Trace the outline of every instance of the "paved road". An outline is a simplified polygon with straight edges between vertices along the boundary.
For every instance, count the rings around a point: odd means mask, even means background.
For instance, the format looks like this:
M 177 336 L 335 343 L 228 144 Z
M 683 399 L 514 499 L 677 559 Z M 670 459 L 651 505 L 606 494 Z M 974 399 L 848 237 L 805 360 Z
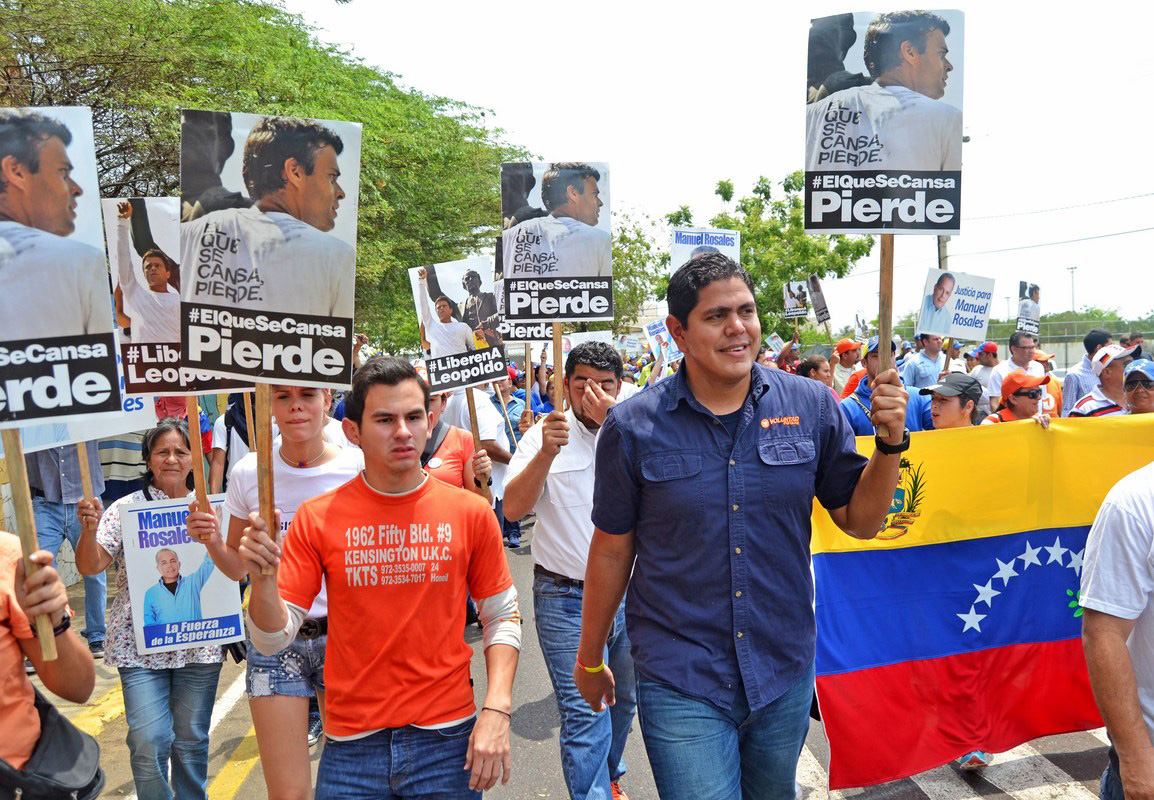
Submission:
M 970 798 L 1014 798 L 1018 800 L 1089 800 L 1097 796 L 1097 779 L 1106 762 L 1104 734 L 1100 731 L 1046 737 L 996 757 L 994 764 L 979 773 L 964 773 L 950 765 L 907 779 L 867 789 L 826 792 L 828 749 L 820 723 L 813 723 L 799 767 L 799 797 L 874 800 L 966 800 Z M 525 619 L 523 647 L 515 689 L 513 724 L 513 777 L 508 785 L 490 792 L 492 796 L 526 800 L 568 797 L 559 768 L 558 732 L 560 719 L 533 626 L 531 529 L 519 550 L 507 551 Z M 244 669 L 229 661 L 222 670 L 211 736 L 208 795 L 213 800 L 254 800 L 267 797 L 243 687 Z M 104 797 L 135 797 L 125 744 L 126 728 L 117 672 L 97 661 L 97 687 L 90 702 L 82 706 L 60 705 L 67 715 L 99 739 L 108 780 Z M 636 726 L 625 751 L 629 770 L 621 784 L 633 800 L 657 800 L 658 796 L 645 755 L 639 731 Z M 474 648 L 473 672 L 479 700 L 484 694 L 484 664 L 480 648 L 480 631 L 474 627 L 464 633 Z M 81 584 L 72 587 L 72 608 L 83 609 Z M 312 750 L 314 773 L 321 749 Z M 79 631 L 82 621 L 78 617 L 74 624 Z

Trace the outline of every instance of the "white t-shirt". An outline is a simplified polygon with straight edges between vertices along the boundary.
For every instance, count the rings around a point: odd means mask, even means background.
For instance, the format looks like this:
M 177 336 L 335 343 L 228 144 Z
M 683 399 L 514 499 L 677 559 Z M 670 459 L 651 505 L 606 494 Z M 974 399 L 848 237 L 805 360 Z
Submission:
M 971 370 L 969 374 L 978 381 L 982 388 L 982 397 L 977 406 L 986 415 L 992 413 L 991 402 L 991 398 L 989 394 L 989 384 L 990 378 L 995 368 L 991 366 L 986 366 L 979 364 Z
M 532 550 L 535 563 L 549 570 L 577 580 L 584 580 L 589 548 L 594 528 L 592 520 L 596 440 L 600 431 L 589 431 L 570 408 L 566 413 L 570 429 L 569 441 L 554 459 L 541 492 L 534 504 L 537 519 L 535 524 Z M 541 450 L 543 422 L 539 422 L 524 434 L 509 466 L 507 480 L 511 480 L 522 472 Z
M 612 277 L 610 232 L 589 225 L 570 217 L 555 217 L 550 215 L 527 220 L 503 232 L 503 278 L 521 277 L 538 278 L 565 277 Z M 536 267 L 553 264 L 555 269 L 545 271 L 527 270 L 516 258 L 524 253 L 518 251 L 517 240 L 526 237 L 540 237 L 529 248 L 533 257 L 532 264 Z
M 357 476 L 364 468 L 363 454 L 359 449 L 343 448 L 334 460 L 315 467 L 297 468 L 288 466 L 279 455 L 280 446 L 274 446 L 273 461 L 273 481 L 275 505 L 281 512 L 282 531 L 287 530 L 297 509 L 304 501 L 339 487 Z M 229 515 L 246 521 L 250 512 L 259 509 L 256 454 L 250 454 L 237 462 L 230 479 L 224 507 Z M 327 593 L 323 578 L 321 588 L 308 612 L 308 617 L 317 618 L 327 616 Z
M 1149 735 L 1154 739 L 1154 605 L 1150 602 L 1154 587 L 1154 462 L 1135 471 L 1118 482 L 1106 496 L 1089 533 L 1084 557 L 1079 600 L 1082 606 L 1123 619 L 1136 621 L 1127 644 L 1137 681 L 1139 702 Z
M 345 242 L 283 212 L 263 212 L 253 207 L 242 209 L 224 209 L 183 224 L 181 229 L 182 299 L 188 302 L 277 313 L 291 313 L 352 319 L 354 305 L 355 249 Z M 211 263 L 217 248 L 202 246 L 202 242 L 218 242 L 227 249 L 218 266 Z
M 0 221 L 0 342 L 106 333 L 113 331 L 113 313 L 107 265 L 102 251 L 80 242 L 10 221 Z
M 474 402 L 477 409 L 479 439 L 484 440 L 495 440 L 498 445 L 507 451 L 509 450 L 509 439 L 502 413 L 495 408 L 488 393 L 474 388 Z M 463 390 L 450 395 L 441 419 L 447 424 L 471 432 L 471 424 L 467 400 Z M 507 465 L 493 460 L 492 465 L 492 482 L 491 491 L 494 499 L 502 498 Z
M 622 381 L 617 398 L 617 402 L 619 403 L 641 392 L 641 388 L 635 384 Z
M 961 169 L 962 115 L 959 109 L 901 86 L 882 87 L 876 83 L 842 90 L 806 107 L 806 171 L 848 170 L 956 171 Z
M 1000 401 L 1003 380 L 1010 372 L 1020 369 L 1025 369 L 1028 375 L 1042 378 L 1045 374 L 1045 367 L 1039 362 L 1031 360 L 1026 368 L 1022 368 L 1009 359 L 1000 362 L 997 366 L 992 368 L 987 384 L 987 395 L 990 399 L 992 405 Z M 1046 385 L 1042 385 L 1043 396 L 1048 395 Z
M 124 300 L 125 310 L 132 322 L 132 342 L 139 344 L 168 343 L 180 344 L 180 295 L 170 287 L 164 292 L 153 291 L 144 283 L 142 270 L 134 267 L 138 262 L 130 245 L 130 221 L 126 219 L 117 219 L 117 255 L 118 277 Z
M 862 368 L 860 364 L 856 364 L 852 367 L 843 367 L 835 354 L 834 358 L 833 375 L 833 385 L 839 396 L 846 384 L 855 372 Z

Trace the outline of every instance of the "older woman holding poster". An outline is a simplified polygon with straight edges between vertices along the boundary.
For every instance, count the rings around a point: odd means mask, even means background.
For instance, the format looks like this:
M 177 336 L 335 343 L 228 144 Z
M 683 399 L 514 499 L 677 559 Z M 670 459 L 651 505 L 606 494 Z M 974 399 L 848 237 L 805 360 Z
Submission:
M 123 690 L 131 768 L 139 800 L 193 800 L 206 797 L 209 727 L 223 656 L 219 645 L 140 655 L 137 648 L 122 546 L 121 508 L 127 505 L 190 495 L 193 452 L 186 422 L 168 417 L 144 435 L 142 447 L 145 487 L 118 500 L 103 511 L 99 501 L 81 500 L 77 508 L 82 530 L 76 551 L 76 566 L 83 575 L 104 572 L 113 561 L 117 562 L 117 594 L 111 607 L 105 663 L 118 668 Z M 211 510 L 200 511 L 194 499 L 189 505 L 188 532 L 193 539 L 205 542 L 210 553 L 223 548 L 216 516 Z

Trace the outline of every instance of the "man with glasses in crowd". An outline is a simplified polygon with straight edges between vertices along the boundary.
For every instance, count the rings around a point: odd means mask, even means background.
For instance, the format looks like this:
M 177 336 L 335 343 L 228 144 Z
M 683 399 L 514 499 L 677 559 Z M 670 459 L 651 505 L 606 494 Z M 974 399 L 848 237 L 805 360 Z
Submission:
M 1154 361 L 1144 358 L 1133 361 L 1124 370 L 1124 392 L 1129 414 L 1154 413 Z
M 1127 348 L 1117 345 L 1108 345 L 1099 349 L 1091 360 L 1093 374 L 1099 378 L 1099 384 L 1077 401 L 1069 413 L 1069 417 L 1098 417 L 1122 414 L 1126 413 L 1126 398 L 1123 385 L 1125 368 L 1133 359 L 1135 355 L 1141 355 L 1141 350 L 1133 345 Z
M 987 394 L 990 398 L 991 408 L 995 405 L 996 399 L 1003 396 L 1002 382 L 1009 373 L 1016 370 L 1025 370 L 1028 375 L 1036 377 L 1045 376 L 1045 367 L 1034 359 L 1037 341 L 1035 335 L 1022 331 L 1014 331 L 1009 340 L 1010 358 L 998 364 L 990 374 L 987 384 Z M 1046 393 L 1045 387 L 1041 386 L 1043 395 Z

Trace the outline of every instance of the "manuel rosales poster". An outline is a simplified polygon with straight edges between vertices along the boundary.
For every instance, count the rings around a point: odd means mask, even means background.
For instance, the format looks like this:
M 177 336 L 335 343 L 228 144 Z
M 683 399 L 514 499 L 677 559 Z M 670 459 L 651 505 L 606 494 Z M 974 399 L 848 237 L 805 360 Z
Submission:
M 503 342 L 499 332 L 501 317 L 493 287 L 492 261 L 484 256 L 410 269 L 409 275 L 430 388 L 434 393 L 487 384 L 507 376 Z
M 118 348 L 124 380 L 124 393 L 129 396 L 180 396 L 221 392 L 243 384 L 182 368 L 180 352 L 180 267 L 172 255 L 180 252 L 179 197 L 107 199 L 101 201 L 116 315 Z
M 667 328 L 665 319 L 645 324 L 645 331 L 647 342 L 655 358 L 660 354 L 664 364 L 668 365 L 682 359 L 683 355 Z
M 238 584 L 216 569 L 204 545 L 192 539 L 187 532 L 188 498 L 176 498 L 128 505 L 121 507 L 124 557 L 137 649 L 143 655 L 244 640 Z M 222 493 L 209 498 L 214 511 L 221 516 L 225 497 Z
M 190 368 L 227 377 L 299 385 L 347 388 L 351 381 L 357 217 L 361 128 L 359 123 L 237 113 L 183 110 L 181 125 L 181 336 L 184 363 Z
M 740 263 L 740 232 L 726 229 L 688 228 L 675 227 L 672 232 L 672 238 L 670 252 L 670 273 L 674 272 L 683 265 L 697 256 L 712 252 L 718 252 L 730 258 L 736 263 Z
M 962 139 L 963 13 L 956 10 L 857 12 L 813 19 L 809 31 L 807 81 L 805 177 L 805 231 L 813 233 L 893 233 L 956 234 L 960 227 Z
M 0 310 L 0 426 L 18 427 L 51 420 L 121 412 L 121 396 L 114 341 L 112 308 L 101 221 L 91 109 L 80 107 L 0 108 Z
M 1019 281 L 1019 301 L 1016 328 L 1017 330 L 1033 334 L 1037 336 L 1040 331 L 1040 288 L 1037 284 L 1025 281 Z
M 561 162 L 539 163 L 520 162 L 502 164 L 503 233 L 501 241 L 504 315 L 511 322 L 597 321 L 614 319 L 611 232 L 608 165 L 602 162 Z
M 930 268 L 926 280 L 915 335 L 929 334 L 969 341 L 984 340 L 991 312 L 992 295 L 995 281 L 989 278 Z

